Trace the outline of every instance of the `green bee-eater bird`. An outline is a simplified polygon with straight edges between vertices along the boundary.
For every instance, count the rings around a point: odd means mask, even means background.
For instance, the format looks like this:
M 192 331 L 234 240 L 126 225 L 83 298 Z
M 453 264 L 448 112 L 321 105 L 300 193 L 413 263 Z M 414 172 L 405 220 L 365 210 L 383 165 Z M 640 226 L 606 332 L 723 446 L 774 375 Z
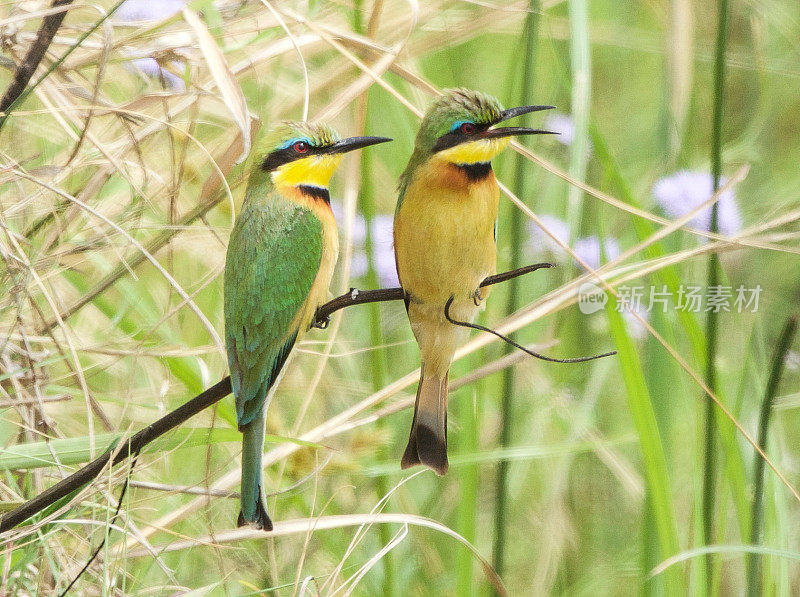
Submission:
M 278 125 L 258 144 L 241 212 L 236 220 L 228 246 L 225 271 L 224 306 L 227 350 L 239 430 L 243 433 L 240 526 L 250 524 L 272 531 L 272 523 L 267 513 L 262 482 L 262 458 L 265 433 L 265 413 L 287 358 L 294 344 L 312 323 L 317 307 L 325 301 L 338 253 L 338 237 L 336 223 L 330 206 L 329 181 L 345 152 L 391 140 L 383 137 L 356 137 L 343 139 L 329 126 L 300 122 L 286 122 Z
M 403 469 L 419 464 L 426 465 L 442 476 L 447 472 L 447 415 L 448 373 L 461 330 L 445 319 L 445 305 L 452 296 L 451 317 L 470 322 L 490 289 L 478 287 L 481 281 L 496 271 L 495 229 L 498 209 L 499 189 L 490 161 L 508 145 L 510 135 L 541 134 L 548 131 L 517 127 L 494 127 L 498 123 L 526 113 L 551 108 L 547 106 L 525 106 L 504 110 L 496 99 L 480 92 L 453 88 L 435 100 L 423 118 L 408 165 L 401 176 L 394 222 L 394 238 L 398 276 L 405 293 L 408 318 L 421 352 L 421 374 L 416 396 L 415 409 L 409 441 L 401 462 Z

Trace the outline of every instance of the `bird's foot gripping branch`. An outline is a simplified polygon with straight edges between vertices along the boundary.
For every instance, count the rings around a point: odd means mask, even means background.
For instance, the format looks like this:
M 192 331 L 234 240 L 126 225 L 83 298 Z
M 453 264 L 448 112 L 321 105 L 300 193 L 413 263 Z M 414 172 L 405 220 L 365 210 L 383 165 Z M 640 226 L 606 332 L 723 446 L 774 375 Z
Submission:
M 132 436 L 127 441 L 127 445 L 110 450 L 69 476 L 0 518 L 0 533 L 7 532 L 21 523 L 88 484 L 101 473 L 106 466 L 114 466 L 139 453 L 145 446 L 170 430 L 177 427 L 195 415 L 216 403 L 231 392 L 230 377 L 226 377 L 216 384 Z M 402 287 L 376 290 L 358 291 L 354 289 L 322 305 L 317 311 L 313 323 L 314 327 L 325 327 L 332 313 L 347 307 L 369 303 L 401 300 L 405 299 Z M 554 267 L 552 263 L 538 263 L 488 277 L 481 283 L 481 287 L 497 284 L 537 270 Z M 467 324 L 471 327 L 494 334 L 520 349 L 539 358 L 559 362 L 580 362 L 614 354 L 612 352 L 597 356 L 563 360 L 553 359 L 530 351 L 493 330 L 472 324 Z M 454 325 L 468 325 L 450 317 L 449 309 L 444 313 Z

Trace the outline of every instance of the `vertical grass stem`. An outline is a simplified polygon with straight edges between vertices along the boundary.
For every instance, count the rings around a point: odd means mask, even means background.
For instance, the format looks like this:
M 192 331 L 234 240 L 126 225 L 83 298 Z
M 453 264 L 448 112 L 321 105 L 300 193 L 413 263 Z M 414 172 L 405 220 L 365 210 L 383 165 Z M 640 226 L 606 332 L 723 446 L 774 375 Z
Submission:
M 725 65 L 729 11 L 728 0 L 720 0 L 718 8 L 718 21 L 714 73 L 714 95 L 711 158 L 714 192 L 719 188 L 722 165 L 722 129 L 724 109 Z M 707 397 L 705 413 L 705 434 L 702 518 L 705 545 L 714 543 L 714 522 L 716 506 L 716 441 L 715 408 L 711 398 Z M 718 338 L 718 314 L 713 309 L 707 312 L 706 329 L 706 384 L 715 394 L 719 394 L 715 364 Z M 721 275 L 719 257 L 715 252 L 709 256 L 707 289 L 718 285 Z M 710 554 L 705 556 L 707 581 L 709 592 L 713 591 L 713 558 Z M 718 203 L 712 207 L 711 228 L 713 232 L 718 232 Z

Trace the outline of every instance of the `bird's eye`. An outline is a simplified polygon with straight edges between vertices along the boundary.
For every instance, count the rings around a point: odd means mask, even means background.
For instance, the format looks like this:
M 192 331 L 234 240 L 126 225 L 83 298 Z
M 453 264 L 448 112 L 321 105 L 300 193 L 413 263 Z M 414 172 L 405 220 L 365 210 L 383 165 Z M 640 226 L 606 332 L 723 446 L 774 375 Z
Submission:
M 298 141 L 293 144 L 293 148 L 296 153 L 303 154 L 308 152 L 309 148 L 309 144 L 304 141 Z
M 476 129 L 475 124 L 469 122 L 465 122 L 460 125 L 459 129 L 462 134 L 470 135 L 474 133 Z

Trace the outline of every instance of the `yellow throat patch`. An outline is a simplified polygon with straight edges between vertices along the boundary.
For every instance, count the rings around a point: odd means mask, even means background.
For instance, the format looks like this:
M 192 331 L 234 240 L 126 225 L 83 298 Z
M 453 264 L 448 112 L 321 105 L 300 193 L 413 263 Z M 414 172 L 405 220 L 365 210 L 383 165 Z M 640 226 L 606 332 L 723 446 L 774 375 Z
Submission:
M 502 138 L 486 139 L 462 143 L 451 148 L 441 151 L 436 154 L 439 158 L 457 164 L 471 164 L 488 162 L 509 145 L 510 137 L 500 137 Z
M 343 158 L 341 154 L 329 154 L 327 155 L 316 155 L 296 160 L 280 166 L 271 174 L 275 186 L 293 186 L 306 185 L 327 188 L 333 173 Z

